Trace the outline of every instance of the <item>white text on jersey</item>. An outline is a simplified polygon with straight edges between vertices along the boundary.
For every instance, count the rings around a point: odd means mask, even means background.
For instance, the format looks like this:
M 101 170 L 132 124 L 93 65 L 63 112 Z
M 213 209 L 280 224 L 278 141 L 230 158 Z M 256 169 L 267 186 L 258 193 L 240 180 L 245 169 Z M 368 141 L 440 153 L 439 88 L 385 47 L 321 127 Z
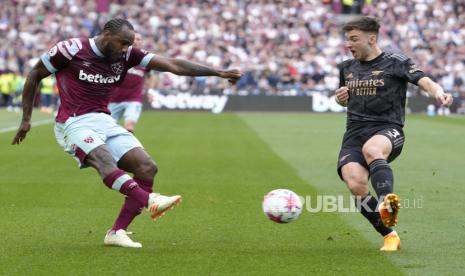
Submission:
M 104 84 L 105 83 L 114 83 L 120 80 L 121 75 L 111 76 L 105 76 L 98 74 L 90 74 L 86 73 L 82 70 L 80 70 L 79 73 L 79 78 L 80 80 L 84 80 L 89 82 L 100 83 Z

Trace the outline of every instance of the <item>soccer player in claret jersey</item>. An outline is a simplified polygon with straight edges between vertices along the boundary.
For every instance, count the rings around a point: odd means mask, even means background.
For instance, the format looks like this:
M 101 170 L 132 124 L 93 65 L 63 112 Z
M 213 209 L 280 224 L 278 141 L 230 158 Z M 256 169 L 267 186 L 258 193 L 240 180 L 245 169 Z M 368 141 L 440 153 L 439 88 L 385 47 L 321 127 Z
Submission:
M 397 195 L 393 193 L 393 173 L 389 165 L 401 152 L 404 142 L 403 128 L 405 116 L 406 92 L 408 82 L 417 85 L 443 105 L 451 105 L 453 96 L 445 93 L 441 87 L 424 74 L 415 64 L 412 60 L 402 54 L 384 52 L 377 46 L 378 31 L 380 26 L 377 20 L 371 17 L 358 17 L 346 23 L 343 28 L 346 39 L 346 43 L 354 58 L 340 63 L 340 86 L 336 91 L 336 101 L 343 106 L 347 106 L 347 124 L 341 148 L 337 167 L 339 175 L 346 183 L 352 194 L 358 198 L 356 202 L 358 208 L 363 215 L 384 238 L 384 245 L 381 251 L 397 251 L 400 247 L 400 239 L 397 233 L 389 227 L 397 225 L 397 217 L 400 206 L 400 201 Z M 369 177 L 378 198 L 371 195 L 368 189 L 368 183 Z
M 157 166 L 143 148 L 140 142 L 129 132 L 117 124 L 109 114 L 108 106 L 109 92 L 123 80 L 131 67 L 138 66 L 164 72 L 171 72 L 178 75 L 199 76 L 215 76 L 223 78 L 234 84 L 242 74 L 237 70 L 219 70 L 180 59 L 166 58 L 131 46 L 134 40 L 134 29 L 129 21 L 117 18 L 109 21 L 105 24 L 102 33 L 94 38 L 75 38 L 59 42 L 43 55 L 28 75 L 23 92 L 23 117 L 12 144 L 21 144 L 31 127 L 31 118 L 35 94 L 42 79 L 55 73 L 60 95 L 61 102 L 56 119 L 55 132 L 58 143 L 70 154 L 77 159 L 81 168 L 90 166 L 96 169 L 107 187 L 116 190 L 125 195 L 124 204 L 113 226 L 107 233 L 104 240 L 104 244 L 126 247 L 143 247 L 140 243 L 132 241 L 125 230 L 143 208 L 147 208 L 152 219 L 158 218 L 181 201 L 181 196 L 164 196 L 152 191 L 154 177 L 157 171 Z M 133 173 L 132 177 L 125 172 Z
M 134 132 L 135 126 L 140 116 L 142 110 L 143 94 L 144 89 L 145 75 L 148 70 L 146 67 L 136 66 L 130 69 L 129 69 L 125 78 L 121 83 L 110 92 L 110 102 L 108 107 L 113 118 L 118 122 L 123 116 L 124 120 L 123 127 L 130 132 Z M 134 39 L 133 47 L 141 48 L 143 40 L 141 34 L 136 32 Z

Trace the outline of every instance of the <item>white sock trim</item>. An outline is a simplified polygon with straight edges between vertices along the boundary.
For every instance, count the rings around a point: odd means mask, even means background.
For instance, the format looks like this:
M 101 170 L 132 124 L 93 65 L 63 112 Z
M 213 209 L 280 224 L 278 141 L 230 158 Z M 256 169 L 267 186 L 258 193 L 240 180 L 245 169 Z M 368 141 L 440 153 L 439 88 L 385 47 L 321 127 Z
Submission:
M 112 185 L 112 189 L 117 190 L 115 191 L 120 191 L 121 188 L 123 184 L 127 181 L 132 179 L 129 175 L 125 174 L 123 175 L 122 175 L 115 180 Z

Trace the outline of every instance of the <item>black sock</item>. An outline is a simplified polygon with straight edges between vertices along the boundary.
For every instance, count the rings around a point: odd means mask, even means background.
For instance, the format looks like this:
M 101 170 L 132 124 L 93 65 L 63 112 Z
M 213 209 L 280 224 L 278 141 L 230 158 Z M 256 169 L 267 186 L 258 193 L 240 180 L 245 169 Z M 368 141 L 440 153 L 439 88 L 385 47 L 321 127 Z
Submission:
M 384 225 L 380 217 L 380 215 L 377 209 L 378 204 L 378 200 L 370 194 L 365 197 L 360 199 L 355 198 L 355 204 L 357 208 L 361 213 L 373 226 L 376 230 L 378 232 L 383 236 L 384 236 L 392 232 L 392 230 Z
M 383 198 L 388 194 L 393 192 L 393 174 L 392 170 L 386 160 L 382 159 L 377 159 L 373 161 L 369 164 L 370 171 L 371 183 L 378 197 L 379 198 Z

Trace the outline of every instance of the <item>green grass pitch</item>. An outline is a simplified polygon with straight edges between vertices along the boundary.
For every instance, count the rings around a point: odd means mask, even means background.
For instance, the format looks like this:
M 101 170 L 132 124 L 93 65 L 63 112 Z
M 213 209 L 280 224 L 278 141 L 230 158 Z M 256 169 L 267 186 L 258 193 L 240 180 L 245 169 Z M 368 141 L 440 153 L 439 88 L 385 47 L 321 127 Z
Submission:
M 402 155 L 392 164 L 395 176 L 395 191 L 410 204 L 421 202 L 421 208 L 410 206 L 401 210 L 398 230 L 402 240 L 402 251 L 385 254 L 378 251 L 383 241 L 359 213 L 311 213 L 304 210 L 298 221 L 285 225 L 275 224 L 264 216 L 261 209 L 262 196 L 274 188 L 289 188 L 301 195 L 348 195 L 348 191 L 335 173 L 335 164 L 345 123 L 344 114 L 266 113 L 228 113 L 216 115 L 207 113 L 144 113 L 135 133 L 159 165 L 160 171 L 155 184 L 156 190 L 164 194 L 183 194 L 184 202 L 155 223 L 144 212 L 129 228 L 144 246 L 141 250 L 103 247 L 103 238 L 120 208 L 122 196 L 104 186 L 93 169 L 78 170 L 75 161 L 61 150 L 55 141 L 50 118 L 35 111 L 33 117 L 38 123 L 21 146 L 9 146 L 19 116 L 2 110 L 0 116 L 0 275 L 230 275 L 364 275 L 368 274 L 443 275 L 462 275 L 465 271 L 465 219 L 463 208 L 465 189 L 465 118 L 430 118 L 422 116 L 409 116 L 405 127 L 406 141 Z

